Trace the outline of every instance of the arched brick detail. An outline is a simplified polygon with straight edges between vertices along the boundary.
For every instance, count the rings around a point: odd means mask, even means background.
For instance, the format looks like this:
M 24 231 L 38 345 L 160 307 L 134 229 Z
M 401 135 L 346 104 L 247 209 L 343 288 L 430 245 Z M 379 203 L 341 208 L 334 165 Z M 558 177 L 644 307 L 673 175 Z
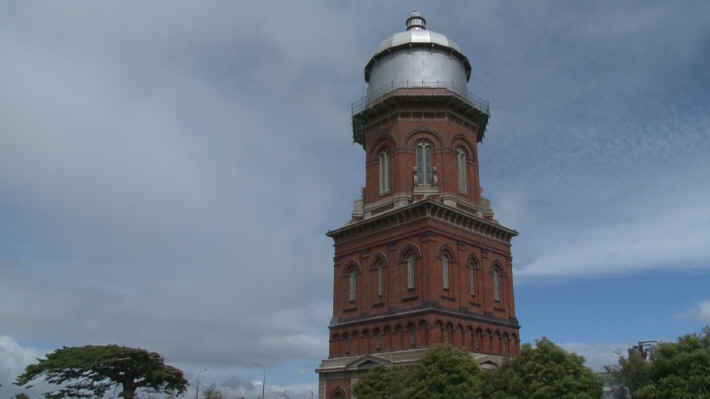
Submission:
M 413 129 L 409 132 L 405 141 L 405 145 L 409 148 L 413 149 L 414 143 L 422 139 L 429 139 L 435 145 L 435 149 L 444 147 L 444 142 L 440 134 L 434 130 L 427 127 L 421 127 L 417 127 Z M 432 137 L 436 140 L 431 140 Z
M 418 261 L 422 257 L 422 253 L 420 249 L 416 244 L 409 242 L 404 247 L 400 253 L 400 258 L 399 263 L 406 263 L 409 255 L 413 253 Z
M 443 256 L 447 256 L 449 259 L 450 264 L 455 264 L 457 261 L 455 256 L 456 252 L 446 243 L 444 243 L 439 249 L 437 253 L 437 259 L 441 260 Z
M 390 154 L 394 153 L 397 147 L 397 143 L 395 137 L 388 133 L 381 133 L 375 137 L 375 140 L 369 150 L 368 155 L 369 159 L 372 161 L 376 160 L 377 155 L 384 149 L 390 150 Z

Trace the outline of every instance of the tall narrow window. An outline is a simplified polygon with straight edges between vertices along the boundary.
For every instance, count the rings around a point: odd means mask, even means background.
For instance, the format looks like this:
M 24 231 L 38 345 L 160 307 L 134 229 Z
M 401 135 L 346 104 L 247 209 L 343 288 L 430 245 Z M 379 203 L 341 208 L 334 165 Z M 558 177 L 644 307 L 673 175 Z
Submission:
M 410 347 L 415 347 L 416 345 L 416 332 L 414 328 L 415 327 L 410 327 L 409 331 L 410 339 Z
M 390 191 L 390 182 L 389 159 L 389 153 L 385 150 L 379 153 L 379 174 L 380 194 L 386 193 Z
M 467 265 L 469 276 L 470 295 L 475 297 L 476 293 L 476 287 L 477 279 L 478 265 L 477 261 L 475 257 L 471 256 L 468 260 Z
M 350 353 L 351 345 L 351 337 L 349 334 L 345 336 L 346 346 L 345 351 L 348 355 Z
M 407 262 L 408 287 L 408 289 L 414 289 L 415 287 L 415 255 L 411 253 L 408 257 Z
M 493 279 L 494 297 L 495 301 L 500 301 L 499 277 L 499 273 L 497 269 L 493 269 Z
M 379 298 L 381 298 L 383 294 L 383 266 L 380 262 L 377 267 L 377 284 L 378 282 L 377 289 L 377 294 Z
M 417 183 L 428 185 L 434 184 L 432 162 L 432 146 L 429 142 L 423 141 L 418 143 L 416 148 L 417 156 Z
M 382 349 L 382 333 L 378 332 L 377 331 L 376 340 L 376 350 L 379 351 Z
M 476 295 L 475 282 L 476 284 L 475 277 L 475 271 L 474 267 L 470 267 L 469 270 L 469 274 L 470 292 L 471 296 L 475 296 Z
M 459 148 L 457 151 L 458 180 L 458 188 L 461 193 L 467 193 L 467 176 L 466 154 L 463 149 Z
M 357 279 L 356 271 L 351 271 L 349 277 L 349 301 L 355 301 L 356 297 L 356 292 L 357 284 L 356 277 Z
M 442 273 L 443 289 L 448 291 L 449 287 L 449 261 L 448 256 L 444 255 L 442 257 Z

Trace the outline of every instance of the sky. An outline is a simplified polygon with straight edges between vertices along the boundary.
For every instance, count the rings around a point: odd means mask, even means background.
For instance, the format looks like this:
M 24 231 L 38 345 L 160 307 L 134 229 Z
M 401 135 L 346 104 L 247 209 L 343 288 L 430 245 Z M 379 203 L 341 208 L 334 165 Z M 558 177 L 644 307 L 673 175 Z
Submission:
M 473 64 L 469 90 L 491 102 L 491 120 L 479 153 L 481 182 L 500 223 L 520 231 L 512 245 L 517 309 L 523 343 L 545 337 L 585 357 L 589 366 L 598 370 L 639 339 L 671 340 L 710 325 L 710 23 L 710 3 L 702 1 L 563 2 L 454 1 L 438 4 L 422 1 L 352 2 L 123 1 L 119 2 L 0 0 L 0 375 L 0 397 L 16 391 L 9 383 L 33 360 L 62 346 L 113 343 L 146 348 L 163 354 L 167 362 L 183 369 L 191 382 L 214 383 L 231 396 L 256 397 L 265 370 L 268 397 L 308 398 L 317 390 L 315 368 L 327 354 L 327 326 L 331 316 L 333 248 L 325 232 L 346 223 L 364 180 L 362 149 L 351 141 L 350 104 L 364 93 L 363 68 L 382 39 L 403 29 L 404 19 L 416 7 L 428 20 L 428 27 L 455 40 Z M 38 398 L 41 386 L 27 392 Z

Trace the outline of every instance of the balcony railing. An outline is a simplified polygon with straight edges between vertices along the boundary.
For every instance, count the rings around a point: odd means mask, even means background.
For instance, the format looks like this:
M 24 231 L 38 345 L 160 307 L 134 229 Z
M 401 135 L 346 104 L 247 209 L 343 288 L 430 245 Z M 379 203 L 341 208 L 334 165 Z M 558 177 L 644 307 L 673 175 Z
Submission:
M 488 101 L 475 95 L 470 92 L 458 82 L 440 81 L 407 81 L 391 81 L 391 84 L 374 90 L 369 91 L 368 95 L 364 96 L 351 104 L 351 110 L 353 115 L 360 113 L 372 105 L 382 100 L 383 98 L 400 89 L 447 89 L 453 94 L 476 108 L 487 115 L 490 113 L 490 106 Z M 439 93 L 431 92 L 421 92 L 416 95 L 439 95 Z

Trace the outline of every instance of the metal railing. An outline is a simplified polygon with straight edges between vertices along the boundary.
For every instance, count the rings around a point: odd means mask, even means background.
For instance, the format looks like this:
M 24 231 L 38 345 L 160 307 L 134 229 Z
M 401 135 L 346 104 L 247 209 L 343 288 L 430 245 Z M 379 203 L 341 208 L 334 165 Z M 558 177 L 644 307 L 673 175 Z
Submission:
M 468 103 L 487 115 L 491 112 L 489 102 L 484 99 L 473 94 L 458 82 L 444 81 L 415 81 L 405 80 L 403 81 L 392 81 L 389 85 L 372 90 L 368 90 L 368 95 L 362 97 L 351 104 L 351 111 L 353 115 L 360 113 L 372 105 L 380 101 L 394 91 L 401 89 L 447 89 L 456 96 Z M 439 95 L 436 93 L 418 93 L 418 95 Z

